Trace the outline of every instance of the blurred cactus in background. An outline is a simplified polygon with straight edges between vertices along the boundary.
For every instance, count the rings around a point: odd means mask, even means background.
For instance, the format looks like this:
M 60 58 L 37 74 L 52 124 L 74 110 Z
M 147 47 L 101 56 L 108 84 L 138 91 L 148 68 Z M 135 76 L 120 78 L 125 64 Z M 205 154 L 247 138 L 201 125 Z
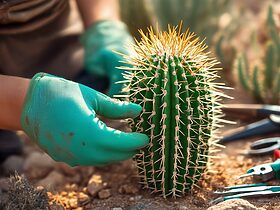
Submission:
M 250 64 L 247 57 L 245 53 L 238 56 L 236 60 L 236 67 L 238 79 L 245 90 L 250 91 L 253 95 L 256 100 L 261 103 L 280 104 L 280 43 L 279 30 L 273 17 L 273 9 L 271 4 L 268 9 L 266 28 L 267 36 L 262 47 L 256 38 L 252 39 L 253 40 L 252 47 L 254 44 L 256 51 L 261 53 L 263 48 L 266 49 L 262 51 L 266 53 L 265 54 L 262 64 Z
M 231 72 L 235 57 L 236 57 L 236 48 L 232 45 L 230 37 L 229 38 L 228 33 L 221 33 L 217 34 L 217 39 L 214 45 L 215 54 L 217 58 L 220 62 L 217 66 L 223 69 L 222 75 L 224 79 L 225 79 L 232 85 L 234 84 L 234 80 L 231 75 Z
M 220 0 L 171 0 L 120 0 L 121 16 L 123 21 L 127 24 L 132 35 L 140 42 L 140 37 L 137 29 L 142 29 L 146 33 L 146 29 L 151 26 L 155 29 L 166 30 L 167 25 L 177 25 L 180 21 L 184 21 L 185 29 L 188 28 L 202 38 L 206 40 L 205 41 L 215 53 L 220 63 L 217 65 L 225 70 L 222 73 L 223 78 L 227 79 L 232 85 L 233 83 L 232 78 L 229 73 L 232 68 L 234 60 L 236 56 L 236 51 L 234 47 L 229 44 L 232 38 L 238 30 L 237 29 L 240 18 L 240 13 L 236 14 L 233 17 L 231 9 L 233 5 L 232 1 Z
M 157 17 L 158 22 L 161 30 L 166 30 L 167 24 L 176 25 L 182 20 L 185 26 L 202 38 L 206 38 L 205 42 L 209 45 L 212 41 L 214 34 L 219 30 L 218 21 L 219 17 L 229 8 L 230 1 L 224 0 L 171 0 L 152 0 L 153 10 Z
M 209 45 L 212 41 L 214 35 L 218 30 L 218 20 L 221 14 L 229 9 L 230 1 L 224 0 L 171 0 L 120 0 L 122 18 L 128 25 L 133 36 L 139 39 L 138 28 L 145 29 L 149 26 L 153 26 L 154 30 L 157 26 L 160 30 L 166 30 L 167 25 L 177 25 L 181 21 L 183 21 L 185 26 L 195 33 L 202 38 L 206 38 L 205 42 Z
M 217 41 L 217 42 L 215 46 L 215 53 L 221 63 L 221 67 L 226 71 L 230 70 L 233 64 L 234 60 L 234 59 L 236 56 L 236 49 L 228 42 L 228 38 L 227 40 L 224 35 L 221 35 Z M 224 46 L 224 43 L 227 42 L 227 45 Z
M 146 29 L 150 26 L 156 25 L 153 22 L 154 17 L 153 17 L 150 6 L 148 0 L 119 0 L 121 16 L 121 18 L 127 25 L 129 29 L 131 34 L 138 40 L 140 39 L 140 35 L 138 31 L 138 29 Z

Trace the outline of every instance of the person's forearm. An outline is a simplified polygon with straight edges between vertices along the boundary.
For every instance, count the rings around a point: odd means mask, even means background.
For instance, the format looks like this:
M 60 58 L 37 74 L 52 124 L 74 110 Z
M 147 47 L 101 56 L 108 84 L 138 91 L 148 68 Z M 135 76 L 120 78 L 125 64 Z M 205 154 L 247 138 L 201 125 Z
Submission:
M 120 19 L 119 10 L 119 1 L 117 0 L 77 0 L 77 2 L 85 27 L 86 28 L 93 24 L 94 22 L 102 20 L 118 20 Z
M 0 129 L 17 130 L 21 130 L 20 118 L 24 102 L 25 96 L 27 92 L 29 85 L 30 81 L 31 80 L 18 77 L 0 75 Z

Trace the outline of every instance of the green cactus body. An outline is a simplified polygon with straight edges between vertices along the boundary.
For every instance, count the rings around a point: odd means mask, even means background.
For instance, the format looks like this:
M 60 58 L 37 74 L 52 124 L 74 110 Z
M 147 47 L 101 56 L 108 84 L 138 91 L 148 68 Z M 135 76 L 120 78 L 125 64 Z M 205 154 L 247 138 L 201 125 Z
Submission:
M 132 67 L 126 70 L 125 77 L 128 84 L 124 90 L 128 99 L 133 102 L 140 104 L 143 108 L 142 112 L 134 121 L 132 127 L 133 131 L 147 134 L 150 138 L 150 144 L 139 152 L 135 157 L 141 182 L 145 187 L 166 197 L 171 196 L 176 197 L 189 192 L 202 176 L 212 155 L 213 148 L 217 143 L 217 138 L 215 134 L 218 122 L 222 121 L 221 105 L 219 101 L 223 94 L 217 90 L 225 86 L 221 84 L 212 82 L 217 77 L 216 71 L 213 67 L 217 62 L 213 59 L 208 57 L 204 50 L 206 46 L 191 34 L 177 32 L 175 28 L 169 28 L 169 32 L 161 32 L 156 34 L 150 29 L 147 37 L 141 30 L 142 41 L 133 46 L 136 53 L 132 56 L 124 56 Z

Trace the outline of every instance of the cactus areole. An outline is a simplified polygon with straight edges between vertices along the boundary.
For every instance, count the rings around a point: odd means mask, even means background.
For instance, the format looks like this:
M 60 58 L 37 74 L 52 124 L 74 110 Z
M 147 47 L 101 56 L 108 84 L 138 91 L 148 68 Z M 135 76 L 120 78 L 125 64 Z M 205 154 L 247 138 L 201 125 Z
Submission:
M 142 40 L 133 45 L 135 53 L 131 56 L 124 56 L 131 67 L 120 67 L 125 70 L 126 86 L 123 91 L 129 101 L 140 104 L 143 108 L 142 113 L 132 123 L 132 131 L 146 133 L 150 138 L 150 144 L 138 153 L 135 158 L 141 183 L 154 192 L 158 192 L 164 197 L 170 196 L 177 197 L 189 192 L 197 183 L 205 172 L 212 152 L 211 148 L 217 144 L 217 138 L 215 132 L 219 122 L 222 121 L 219 99 L 224 95 L 217 90 L 224 85 L 212 82 L 217 77 L 216 70 L 213 66 L 218 63 L 203 51 L 208 47 L 191 33 L 180 33 L 181 27 L 169 27 L 168 32 L 161 32 L 155 33 L 149 28 L 149 34 L 145 35 L 140 29 Z

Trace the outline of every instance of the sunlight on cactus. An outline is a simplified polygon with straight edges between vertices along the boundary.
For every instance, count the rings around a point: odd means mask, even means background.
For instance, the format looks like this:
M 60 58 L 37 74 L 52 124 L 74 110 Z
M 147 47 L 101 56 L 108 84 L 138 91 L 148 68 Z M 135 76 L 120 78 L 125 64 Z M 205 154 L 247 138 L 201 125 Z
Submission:
M 128 84 L 123 90 L 124 94 L 118 97 L 127 97 L 130 101 L 140 104 L 143 108 L 142 113 L 132 123 L 133 131 L 145 133 L 150 137 L 150 144 L 138 153 L 135 158 L 142 184 L 156 193 L 160 193 L 164 197 L 170 196 L 178 197 L 192 190 L 206 171 L 206 167 L 210 164 L 210 160 L 215 157 L 213 153 L 217 151 L 219 137 L 217 131 L 220 122 L 226 122 L 222 117 L 220 101 L 222 97 L 228 97 L 218 90 L 225 87 L 223 83 L 213 82 L 218 77 L 217 70 L 214 66 L 218 63 L 215 59 L 208 57 L 209 53 L 203 51 L 208 47 L 196 37 L 194 33 L 181 33 L 181 25 L 177 27 L 169 27 L 168 32 L 153 32 L 151 27 L 147 36 L 140 30 L 142 40 L 131 47 L 136 51 L 133 56 L 122 55 L 132 67 L 123 67 L 126 80 L 121 82 Z

